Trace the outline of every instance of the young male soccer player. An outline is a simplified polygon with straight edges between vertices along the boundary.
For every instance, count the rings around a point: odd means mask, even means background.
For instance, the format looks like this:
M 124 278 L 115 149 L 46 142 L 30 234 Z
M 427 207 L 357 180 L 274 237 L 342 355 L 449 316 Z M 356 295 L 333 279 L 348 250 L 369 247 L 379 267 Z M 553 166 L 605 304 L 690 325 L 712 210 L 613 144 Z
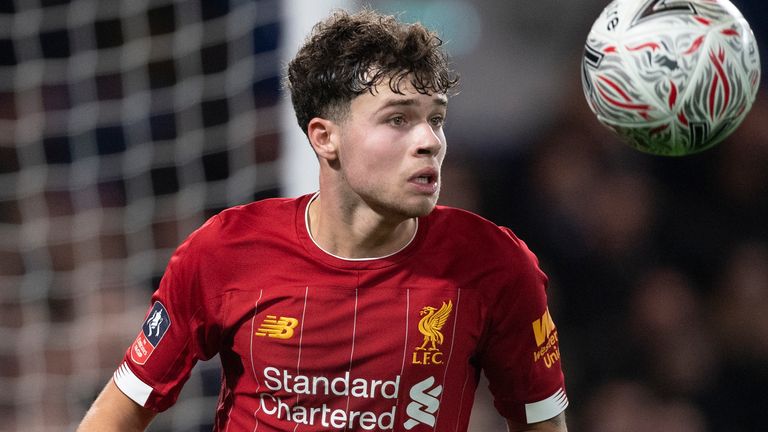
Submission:
M 448 68 L 439 39 L 419 24 L 407 25 L 368 10 L 352 15 L 340 11 L 318 25 L 288 68 L 288 82 L 298 119 L 320 163 L 320 192 L 293 199 L 271 199 L 227 210 L 209 220 L 180 246 L 171 260 L 141 330 L 115 374 L 84 419 L 79 430 L 144 430 L 155 414 L 173 405 L 196 360 L 221 355 L 223 383 L 215 420 L 217 431 L 466 431 L 480 370 L 486 372 L 497 408 L 513 431 L 566 431 L 563 411 L 567 405 L 555 326 L 548 311 L 545 292 L 546 279 L 530 250 L 508 229 L 497 226 L 469 212 L 436 206 L 447 143 L 443 131 L 448 95 L 458 80 Z

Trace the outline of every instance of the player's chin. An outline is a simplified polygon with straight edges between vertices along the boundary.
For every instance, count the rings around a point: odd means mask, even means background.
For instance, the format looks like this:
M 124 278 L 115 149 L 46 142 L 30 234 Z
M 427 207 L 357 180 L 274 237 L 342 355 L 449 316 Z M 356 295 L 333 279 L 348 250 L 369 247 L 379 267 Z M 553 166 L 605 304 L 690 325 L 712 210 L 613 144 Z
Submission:
M 416 197 L 412 200 L 408 200 L 405 211 L 409 217 L 419 217 L 426 216 L 434 210 L 438 200 L 438 194 L 436 193 L 432 195 L 425 195 Z

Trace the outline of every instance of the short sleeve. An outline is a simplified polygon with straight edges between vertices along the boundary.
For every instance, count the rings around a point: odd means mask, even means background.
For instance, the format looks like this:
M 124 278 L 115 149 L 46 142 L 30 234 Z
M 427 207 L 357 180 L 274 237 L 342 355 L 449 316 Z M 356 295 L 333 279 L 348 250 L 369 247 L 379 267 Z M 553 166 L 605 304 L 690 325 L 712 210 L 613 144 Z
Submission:
M 550 419 L 564 410 L 568 404 L 561 364 L 557 329 L 548 308 L 546 295 L 547 277 L 539 267 L 537 258 L 521 240 L 505 229 L 510 238 L 513 252 L 506 265 L 511 276 L 506 286 L 501 286 L 494 299 L 490 299 L 493 304 L 486 334 L 481 347 L 480 364 L 489 380 L 495 406 L 502 416 L 523 423 L 533 423 Z
M 200 275 L 201 266 L 206 260 L 200 255 L 205 249 L 205 232 L 213 229 L 215 217 L 189 237 L 173 254 L 158 288 L 152 297 L 150 306 L 136 338 L 127 351 L 113 378 L 118 388 L 138 404 L 154 411 L 164 411 L 175 403 L 182 388 L 197 361 L 210 359 L 218 352 L 220 340 L 217 311 L 221 309 L 220 298 L 207 287 Z

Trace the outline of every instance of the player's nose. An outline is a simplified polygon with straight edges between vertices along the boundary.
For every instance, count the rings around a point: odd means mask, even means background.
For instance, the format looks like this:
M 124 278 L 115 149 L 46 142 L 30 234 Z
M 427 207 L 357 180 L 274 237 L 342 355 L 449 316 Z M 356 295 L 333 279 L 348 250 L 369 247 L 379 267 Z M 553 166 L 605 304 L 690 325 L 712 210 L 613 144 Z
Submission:
M 444 144 L 441 132 L 427 122 L 425 122 L 416 126 L 415 131 L 416 153 L 419 155 L 433 156 L 438 155 Z

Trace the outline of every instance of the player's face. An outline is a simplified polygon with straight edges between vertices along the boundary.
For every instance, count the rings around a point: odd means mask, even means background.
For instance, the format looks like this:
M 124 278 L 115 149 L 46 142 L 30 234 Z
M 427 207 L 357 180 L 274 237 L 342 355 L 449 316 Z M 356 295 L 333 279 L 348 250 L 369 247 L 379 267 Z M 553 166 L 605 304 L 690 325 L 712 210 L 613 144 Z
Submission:
M 366 205 L 378 212 L 386 215 L 409 218 L 428 214 L 436 205 L 440 189 L 440 172 L 446 149 L 446 141 L 443 128 L 447 105 L 447 96 L 440 94 L 426 95 L 418 93 L 409 85 L 402 89 L 404 94 L 394 93 L 385 82 L 377 87 L 375 93 L 366 92 L 352 100 L 349 113 L 342 123 L 341 144 L 339 148 L 339 162 L 344 179 L 350 190 L 364 201 Z

